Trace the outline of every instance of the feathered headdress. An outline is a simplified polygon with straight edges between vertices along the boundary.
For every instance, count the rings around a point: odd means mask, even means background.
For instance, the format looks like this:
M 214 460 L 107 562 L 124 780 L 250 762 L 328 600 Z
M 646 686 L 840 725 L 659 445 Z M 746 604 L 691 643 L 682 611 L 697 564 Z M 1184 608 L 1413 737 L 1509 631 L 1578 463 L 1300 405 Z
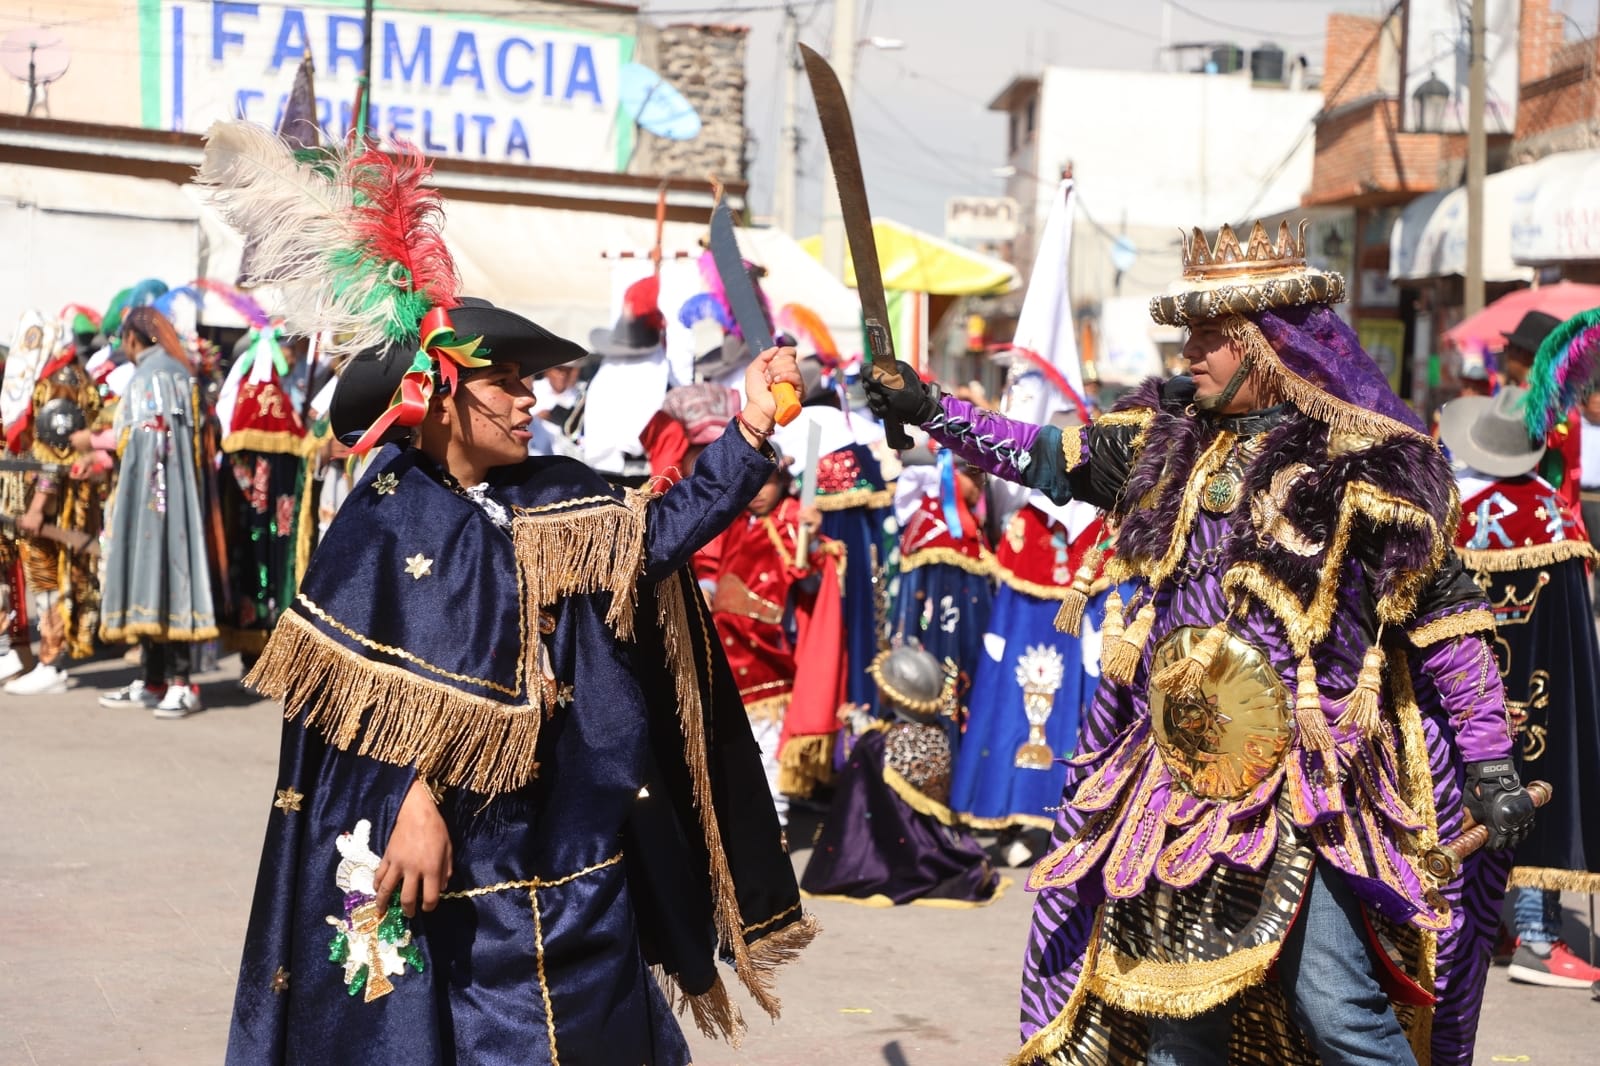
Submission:
M 99 330 L 102 319 L 100 313 L 85 305 L 79 304 L 68 304 L 62 308 L 58 316 L 61 327 L 65 332 L 77 334 L 85 333 L 92 334 Z
M 1530 438 L 1537 442 L 1546 441 L 1556 425 L 1591 386 L 1600 367 L 1600 307 L 1575 315 L 1553 330 L 1540 345 L 1528 375 L 1528 394 L 1524 401 L 1525 424 Z
M 732 330 L 733 324 L 731 316 L 723 305 L 709 293 L 697 293 L 684 302 L 678 313 L 679 322 L 686 328 L 692 328 L 701 321 L 712 320 L 726 333 Z
M 120 329 L 122 322 L 128 311 L 138 307 L 153 305 L 156 300 L 167 292 L 168 286 L 159 279 L 147 278 L 116 294 L 102 320 L 102 329 L 108 338 L 114 336 Z
M 323 350 L 333 357 L 399 345 L 416 346 L 416 356 L 388 410 L 354 448 L 359 452 L 371 447 L 390 425 L 418 425 L 439 382 L 454 389 L 459 369 L 490 365 L 476 339 L 457 338 L 448 311 L 458 304 L 459 273 L 441 235 L 442 203 L 438 192 L 425 185 L 432 169 L 416 147 L 397 144 L 392 156 L 369 144 L 296 150 L 267 129 L 238 120 L 213 124 L 196 181 L 211 190 L 211 204 L 255 246 L 252 276 L 280 291 L 279 309 L 289 332 L 311 336 L 325 331 L 334 338 Z
M 722 309 L 727 323 L 724 330 L 735 336 L 744 336 L 734 318 L 724 285 L 711 252 L 708 248 L 699 256 L 698 269 L 707 291 Z M 762 310 L 769 324 L 773 319 L 770 303 L 758 280 L 765 274 L 765 270 L 748 260 L 742 260 L 743 265 L 750 277 Z
M 779 328 L 795 337 L 801 347 L 815 354 L 827 367 L 837 365 L 839 358 L 839 352 L 831 333 L 815 311 L 799 303 L 789 303 L 780 308 L 777 315 L 777 324 Z
M 247 293 L 227 283 L 207 278 L 200 278 L 191 283 L 194 287 L 208 294 L 218 297 L 246 322 L 253 331 L 263 330 L 271 326 L 271 317 L 258 301 Z

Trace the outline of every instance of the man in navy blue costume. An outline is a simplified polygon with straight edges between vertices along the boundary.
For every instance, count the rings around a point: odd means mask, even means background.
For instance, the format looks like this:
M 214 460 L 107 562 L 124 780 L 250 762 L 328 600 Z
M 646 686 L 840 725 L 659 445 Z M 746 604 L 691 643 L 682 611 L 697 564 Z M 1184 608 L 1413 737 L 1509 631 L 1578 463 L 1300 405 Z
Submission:
M 690 1054 L 670 1007 L 690 1010 L 702 1031 L 736 1039 L 743 1026 L 715 965 L 720 955 L 763 1009 L 777 1016 L 770 976 L 817 932 L 802 907 L 739 696 L 686 562 L 742 512 L 772 472 L 773 382 L 800 383 L 791 348 L 763 352 L 746 373 L 747 404 L 686 478 L 663 495 L 617 490 L 572 459 L 525 457 L 533 400 L 522 379 L 584 353 L 510 311 L 465 298 L 446 314 L 456 336 L 478 338 L 493 363 L 461 372 L 453 388 L 436 373 L 426 415 L 414 430 L 391 430 L 333 524 L 248 682 L 286 706 L 282 753 L 234 1008 L 228 1063 L 687 1064 Z M 331 417 L 342 440 L 360 436 L 392 406 L 417 349 L 398 344 L 357 357 L 339 382 Z

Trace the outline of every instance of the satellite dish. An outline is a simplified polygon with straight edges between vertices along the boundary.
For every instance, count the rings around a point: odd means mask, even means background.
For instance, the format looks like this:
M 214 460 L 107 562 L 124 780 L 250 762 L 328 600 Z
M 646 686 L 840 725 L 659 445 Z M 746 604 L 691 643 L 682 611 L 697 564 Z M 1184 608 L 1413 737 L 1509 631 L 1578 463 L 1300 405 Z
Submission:
M 25 26 L 10 31 L 0 38 L 0 64 L 10 76 L 29 86 L 28 115 L 44 102 L 45 86 L 61 78 L 67 71 L 70 61 L 70 50 L 58 30 L 44 27 Z
M 635 63 L 622 63 L 621 68 L 619 99 L 621 108 L 638 127 L 666 139 L 681 141 L 693 139 L 702 130 L 702 122 L 696 110 L 680 92 L 651 68 Z

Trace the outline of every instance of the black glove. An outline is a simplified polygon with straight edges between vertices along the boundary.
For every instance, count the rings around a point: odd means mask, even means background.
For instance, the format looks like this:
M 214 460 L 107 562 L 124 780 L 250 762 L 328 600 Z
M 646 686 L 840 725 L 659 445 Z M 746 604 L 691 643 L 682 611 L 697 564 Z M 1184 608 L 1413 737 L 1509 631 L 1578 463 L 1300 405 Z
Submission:
M 862 377 L 869 407 L 879 420 L 906 425 L 920 426 L 936 417 L 941 411 L 940 402 L 941 390 L 935 385 L 925 384 L 911 365 L 899 360 L 895 366 L 902 380 L 902 387 L 896 389 L 887 385 L 869 370 Z
M 1464 802 L 1467 809 L 1477 823 L 1491 831 L 1486 846 L 1489 850 L 1500 850 L 1513 847 L 1522 841 L 1531 830 L 1536 808 L 1532 799 L 1520 781 L 1511 758 L 1467 763 Z

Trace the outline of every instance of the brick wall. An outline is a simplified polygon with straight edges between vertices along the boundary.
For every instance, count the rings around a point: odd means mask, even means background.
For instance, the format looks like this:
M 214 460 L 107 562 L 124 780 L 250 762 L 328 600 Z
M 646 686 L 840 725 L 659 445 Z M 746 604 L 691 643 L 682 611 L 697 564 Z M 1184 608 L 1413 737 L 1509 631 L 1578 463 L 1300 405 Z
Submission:
M 1524 85 L 1537 81 L 1562 68 L 1556 58 L 1564 40 L 1564 20 L 1561 14 L 1551 10 L 1550 0 L 1523 0 L 1520 18 L 1519 60 L 1520 64 L 1519 80 Z
M 698 113 L 704 126 L 697 138 L 677 143 L 642 131 L 629 173 L 700 179 L 712 174 L 730 182 L 746 180 L 747 135 L 744 112 L 746 27 L 679 25 L 656 28 L 641 22 L 639 61 L 652 67 L 681 92 Z
M 1339 92 L 1325 99 L 1324 106 L 1328 111 L 1371 94 L 1378 88 L 1379 49 L 1372 46 L 1373 39 L 1380 32 L 1381 20 L 1352 14 L 1335 13 L 1328 16 L 1323 83 L 1325 93 L 1333 94 L 1336 87 Z
M 1316 136 L 1316 158 L 1312 188 L 1305 198 L 1306 205 L 1328 204 L 1362 200 L 1377 202 L 1401 193 L 1411 195 L 1436 188 L 1442 140 L 1439 136 L 1399 132 L 1399 101 L 1384 98 L 1356 107 L 1322 121 Z

